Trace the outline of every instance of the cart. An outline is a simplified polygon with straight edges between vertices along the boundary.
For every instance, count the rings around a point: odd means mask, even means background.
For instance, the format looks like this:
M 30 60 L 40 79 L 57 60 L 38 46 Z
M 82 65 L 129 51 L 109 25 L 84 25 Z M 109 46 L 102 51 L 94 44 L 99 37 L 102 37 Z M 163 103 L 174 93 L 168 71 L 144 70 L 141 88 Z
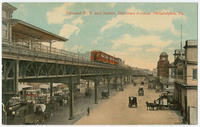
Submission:
M 137 107 L 137 98 L 133 96 L 129 96 L 129 105 L 128 103 L 129 108 L 134 107 L 132 106 Z
M 138 90 L 138 96 L 144 96 L 144 91 L 143 86 L 140 86 Z
M 102 98 L 109 98 L 109 95 L 107 91 L 103 91 L 102 94 L 101 92 Z

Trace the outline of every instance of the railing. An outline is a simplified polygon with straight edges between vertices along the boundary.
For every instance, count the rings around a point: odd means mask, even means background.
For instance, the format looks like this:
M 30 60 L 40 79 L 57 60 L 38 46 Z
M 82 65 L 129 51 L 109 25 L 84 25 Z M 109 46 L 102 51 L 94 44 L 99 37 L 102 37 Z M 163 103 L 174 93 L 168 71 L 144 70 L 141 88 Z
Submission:
M 36 44 L 32 45 L 28 45 L 24 43 L 14 42 L 16 43 L 10 43 L 2 42 L 2 52 L 7 52 L 12 53 L 18 55 L 23 55 L 37 57 L 52 59 L 59 60 L 67 61 L 75 63 L 85 64 L 96 65 L 110 67 L 122 67 L 118 65 L 112 65 L 101 63 L 95 62 L 90 60 L 90 58 L 83 55 L 79 53 L 76 53 L 68 51 L 62 49 L 58 49 L 53 47 L 50 49 L 50 47 L 36 42 Z

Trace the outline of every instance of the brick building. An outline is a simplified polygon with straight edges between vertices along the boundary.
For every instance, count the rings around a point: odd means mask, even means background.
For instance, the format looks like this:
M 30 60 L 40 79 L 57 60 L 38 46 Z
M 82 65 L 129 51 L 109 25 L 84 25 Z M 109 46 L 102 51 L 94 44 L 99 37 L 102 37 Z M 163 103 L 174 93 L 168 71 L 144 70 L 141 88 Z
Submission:
M 159 60 L 157 64 L 157 74 L 159 81 L 159 83 L 156 87 L 157 90 L 161 90 L 162 91 L 167 87 L 169 74 L 169 65 L 168 56 L 166 52 L 162 52 L 160 55 Z
M 157 76 L 160 77 L 166 77 L 166 79 L 169 75 L 169 68 L 168 70 L 169 65 L 168 56 L 166 52 L 162 52 L 160 55 L 159 62 L 158 60 L 157 67 Z

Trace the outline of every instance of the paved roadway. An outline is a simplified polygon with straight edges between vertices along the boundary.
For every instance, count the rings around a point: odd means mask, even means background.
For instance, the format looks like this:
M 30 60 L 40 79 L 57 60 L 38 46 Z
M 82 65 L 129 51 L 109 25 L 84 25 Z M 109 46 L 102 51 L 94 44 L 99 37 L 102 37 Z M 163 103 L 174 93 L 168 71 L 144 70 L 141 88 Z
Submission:
M 77 121 L 82 117 L 87 115 L 87 109 L 89 106 L 91 110 L 95 108 L 100 104 L 105 102 L 108 99 L 102 99 L 101 96 L 101 91 L 105 90 L 107 88 L 103 87 L 99 87 L 101 88 L 98 88 L 98 104 L 95 104 L 94 101 L 94 89 L 91 98 L 85 97 L 84 95 L 80 95 L 80 96 L 75 98 L 74 107 L 74 118 L 73 120 L 69 120 L 69 108 L 68 106 L 64 107 L 59 107 L 59 111 L 55 112 L 53 118 L 50 120 L 48 120 L 44 123 L 47 125 L 71 125 L 75 123 Z M 113 96 L 118 92 L 115 89 L 111 89 L 110 91 L 111 96 Z
M 163 111 L 147 111 L 145 101 L 149 101 L 153 102 L 153 100 L 158 98 L 159 94 L 154 92 L 156 90 L 148 90 L 146 85 L 144 89 L 146 95 L 138 97 L 137 94 L 138 86 L 129 85 L 125 87 L 124 91 L 119 91 L 118 93 L 115 89 L 111 89 L 111 94 L 112 96 L 108 99 L 100 99 L 101 91 L 106 88 L 100 88 L 98 89 L 99 95 L 99 104 L 94 104 L 94 93 L 93 93 L 91 98 L 87 98 L 83 96 L 78 96 L 80 97 L 75 98 L 74 112 L 75 118 L 72 120 L 68 120 L 69 116 L 69 108 L 68 106 L 64 107 L 59 107 L 59 111 L 54 112 L 54 115 L 51 120 L 48 120 L 44 123 L 47 125 L 69 125 L 73 124 L 82 125 L 103 125 L 107 124 L 111 125 L 115 125 L 120 124 L 118 125 L 147 124 L 181 124 L 181 118 L 176 111 L 165 110 Z M 128 96 L 137 96 L 138 102 L 138 108 L 128 108 Z M 17 117 L 16 119 L 9 122 L 9 124 L 22 125 L 23 123 L 23 118 L 21 117 Z M 89 105 L 91 109 L 91 113 L 88 117 L 87 114 L 86 110 Z M 138 80 L 143 80 L 144 79 L 140 79 Z
M 107 100 L 103 103 L 99 105 L 93 110 L 92 110 L 90 115 L 82 117 L 82 118 L 74 124 L 79 125 L 131 125 L 136 124 L 136 125 L 140 124 L 144 125 L 145 124 L 181 124 L 181 117 L 179 116 L 177 111 L 167 110 L 162 110 L 152 111 L 146 110 L 146 106 L 145 102 L 148 101 L 153 102 L 153 100 L 158 98 L 159 94 L 154 92 L 156 90 L 151 90 L 147 89 L 147 85 L 146 84 L 144 90 L 146 95 L 142 96 L 138 96 L 137 94 L 138 86 L 128 85 L 123 92 L 119 92 L 114 96 Z M 138 102 L 138 108 L 128 108 L 128 97 L 130 96 L 137 96 Z

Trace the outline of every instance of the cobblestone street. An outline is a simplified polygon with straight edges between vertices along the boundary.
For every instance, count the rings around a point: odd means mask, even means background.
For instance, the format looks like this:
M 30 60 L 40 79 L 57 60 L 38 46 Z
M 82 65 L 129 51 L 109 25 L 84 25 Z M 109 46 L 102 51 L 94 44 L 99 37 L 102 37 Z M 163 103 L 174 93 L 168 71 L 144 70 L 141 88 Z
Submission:
M 123 92 L 119 92 L 114 96 L 108 100 L 107 100 L 103 103 L 99 105 L 93 110 L 91 112 L 90 116 L 86 116 L 81 119 L 77 122 L 74 124 L 79 125 L 108 125 L 115 125 L 120 124 L 118 125 L 141 124 L 181 124 L 181 118 L 178 114 L 178 111 L 168 110 L 156 110 L 152 111 L 146 110 L 146 106 L 145 102 L 148 101 L 153 102 L 153 100 L 158 98 L 159 94 L 160 93 L 155 93 L 155 90 L 151 90 L 147 89 L 147 87 L 145 84 L 144 91 L 144 96 L 139 96 L 137 95 L 138 85 L 136 86 L 128 85 Z M 128 105 L 128 97 L 130 96 L 137 96 L 138 102 L 138 107 L 136 108 L 129 108 Z

